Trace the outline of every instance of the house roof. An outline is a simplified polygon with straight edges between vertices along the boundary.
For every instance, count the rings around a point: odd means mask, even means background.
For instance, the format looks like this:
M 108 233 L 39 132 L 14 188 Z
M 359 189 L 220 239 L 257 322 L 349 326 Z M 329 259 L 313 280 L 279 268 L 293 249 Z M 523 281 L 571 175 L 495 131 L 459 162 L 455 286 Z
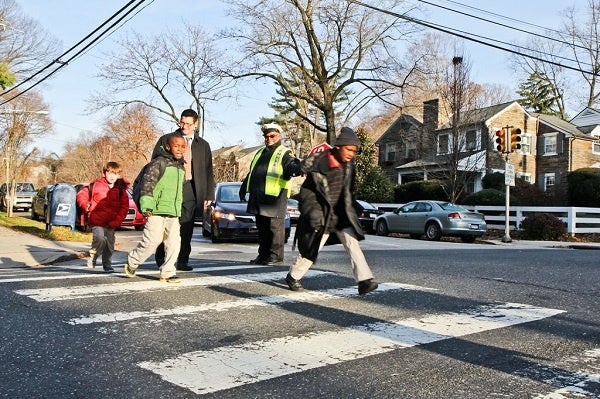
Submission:
M 581 130 L 571 123 L 552 115 L 538 114 L 539 122 L 556 129 L 568 135 L 580 138 L 589 139 L 596 139 L 585 132 Z M 591 126 L 592 130 L 595 126 Z
M 401 114 L 385 131 L 375 142 L 375 144 L 379 144 L 384 137 L 389 134 L 396 133 L 402 130 L 403 125 L 416 126 L 414 127 L 421 128 L 423 123 L 421 122 L 411 115 L 405 114 Z
M 486 107 L 462 112 L 460 115 L 459 125 L 463 126 L 475 124 L 479 123 L 483 123 L 507 108 L 513 105 L 521 106 L 515 101 L 507 102 Z M 441 130 L 448 129 L 452 127 L 448 122 L 438 129 Z

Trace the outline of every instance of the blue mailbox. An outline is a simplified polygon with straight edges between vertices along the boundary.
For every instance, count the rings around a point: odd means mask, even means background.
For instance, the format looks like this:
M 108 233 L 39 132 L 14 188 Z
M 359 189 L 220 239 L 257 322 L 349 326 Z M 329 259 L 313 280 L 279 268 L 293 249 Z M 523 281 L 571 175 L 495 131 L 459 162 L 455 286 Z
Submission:
M 48 210 L 46 220 L 46 230 L 50 231 L 53 226 L 69 226 L 73 232 L 75 230 L 76 212 L 76 190 L 74 186 L 64 183 L 58 183 L 49 188 L 48 193 Z

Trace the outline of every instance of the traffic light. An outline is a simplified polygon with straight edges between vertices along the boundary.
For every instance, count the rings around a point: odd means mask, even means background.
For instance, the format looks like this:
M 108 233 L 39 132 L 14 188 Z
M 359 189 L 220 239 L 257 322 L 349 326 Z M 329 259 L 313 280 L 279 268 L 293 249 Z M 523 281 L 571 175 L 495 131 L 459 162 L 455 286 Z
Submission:
M 495 141 L 497 145 L 496 150 L 500 152 L 506 152 L 506 136 L 505 131 L 501 129 L 502 130 L 497 130 L 495 134 L 496 135 L 496 139 Z
M 511 131 L 510 141 L 511 153 L 515 150 L 520 150 L 521 148 L 521 141 L 522 139 L 521 134 L 522 132 L 520 128 L 512 128 Z

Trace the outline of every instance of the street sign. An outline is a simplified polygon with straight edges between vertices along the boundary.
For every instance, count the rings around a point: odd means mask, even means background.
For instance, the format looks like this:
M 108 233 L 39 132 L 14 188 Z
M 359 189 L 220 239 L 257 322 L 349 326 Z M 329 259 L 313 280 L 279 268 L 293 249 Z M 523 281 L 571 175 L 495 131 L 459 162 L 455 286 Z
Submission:
M 309 156 L 313 155 L 319 152 L 323 152 L 324 151 L 332 148 L 332 146 L 325 142 L 325 143 L 320 144 L 311 149 L 311 150 L 308 155 Z
M 508 162 L 506 162 L 505 167 L 505 185 L 508 186 L 515 186 L 515 172 L 514 165 Z

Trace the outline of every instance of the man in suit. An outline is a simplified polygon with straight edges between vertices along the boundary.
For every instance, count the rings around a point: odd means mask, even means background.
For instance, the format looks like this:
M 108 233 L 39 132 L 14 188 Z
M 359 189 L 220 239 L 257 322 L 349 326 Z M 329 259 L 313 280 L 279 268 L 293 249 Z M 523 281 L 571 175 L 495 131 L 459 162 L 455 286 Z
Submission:
M 153 158 L 165 150 L 170 135 L 179 135 L 185 139 L 186 145 L 184 156 L 185 164 L 185 179 L 183 187 L 183 199 L 181 217 L 179 218 L 180 226 L 181 245 L 176 266 L 177 270 L 190 271 L 194 268 L 188 264 L 191 250 L 191 241 L 193 233 L 195 215 L 204 213 L 202 212 L 214 198 L 215 184 L 213 169 L 211 148 L 208 142 L 198 135 L 199 118 L 197 112 L 191 109 L 185 109 L 181 115 L 178 130 L 160 137 L 153 151 Z M 165 251 L 162 243 L 156 250 L 155 259 L 158 266 L 164 263 Z

